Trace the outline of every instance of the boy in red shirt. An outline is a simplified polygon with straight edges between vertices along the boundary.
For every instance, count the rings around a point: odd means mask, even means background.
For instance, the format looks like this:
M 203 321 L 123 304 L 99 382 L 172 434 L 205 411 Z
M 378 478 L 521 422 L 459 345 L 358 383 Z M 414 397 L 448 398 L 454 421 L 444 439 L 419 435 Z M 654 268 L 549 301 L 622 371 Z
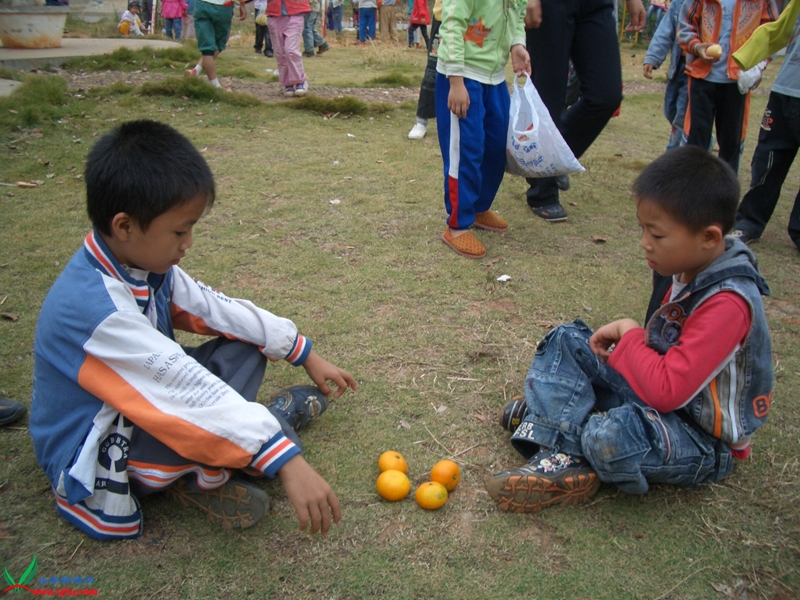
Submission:
M 487 483 L 488 492 L 502 511 L 533 512 L 550 505 L 583 503 L 597 492 L 601 482 L 612 483 L 625 493 L 645 494 L 652 482 L 688 486 L 722 480 L 733 468 L 733 458 L 748 458 L 752 434 L 766 421 L 771 399 L 773 379 L 770 339 L 761 296 L 770 293 L 751 252 L 742 242 L 726 235 L 733 227 L 739 192 L 738 178 L 727 163 L 696 146 L 684 146 L 666 152 L 643 170 L 633 185 L 644 256 L 654 273 L 654 288 L 644 328 L 632 319 L 617 320 L 593 332 L 580 320 L 554 328 L 539 344 L 526 380 L 525 402 L 513 401 L 504 408 L 502 425 L 514 431 L 510 443 L 529 461 L 525 466 L 494 475 Z

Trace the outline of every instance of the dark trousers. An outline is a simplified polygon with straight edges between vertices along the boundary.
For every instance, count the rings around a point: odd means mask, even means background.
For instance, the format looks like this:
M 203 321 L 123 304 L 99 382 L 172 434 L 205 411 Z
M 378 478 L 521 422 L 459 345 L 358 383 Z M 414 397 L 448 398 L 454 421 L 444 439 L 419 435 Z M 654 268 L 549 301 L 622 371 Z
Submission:
M 749 104 L 749 94 L 743 95 L 739 92 L 737 83 L 715 83 L 689 76 L 687 117 L 684 127 L 684 136 L 686 145 L 695 145 L 705 149 L 709 148 L 713 131 L 715 129 L 719 151 L 719 157 L 724 160 L 738 173 L 740 157 L 744 142 L 745 124 L 744 120 Z
M 749 233 L 752 238 L 760 238 L 777 204 L 783 184 L 800 146 L 800 99 L 771 91 L 762 121 L 757 145 L 751 163 L 751 180 L 750 189 L 744 196 L 737 212 L 735 227 Z M 800 249 L 800 191 L 798 191 L 789 219 L 788 230 L 790 238 Z
M 260 52 L 263 46 L 265 52 L 274 50 L 273 49 L 268 27 L 257 24 L 255 26 L 255 40 L 254 49 L 258 52 Z M 262 11 L 256 10 L 256 19 Z
M 542 0 L 542 25 L 539 29 L 526 29 L 526 45 L 531 59 L 533 82 L 556 125 L 576 157 L 580 157 L 593 143 L 622 101 L 622 82 L 620 58 L 612 3 L 607 0 Z M 545 206 L 559 202 L 555 178 L 527 179 L 531 187 L 527 193 L 530 206 Z M 564 111 L 570 58 L 580 81 L 581 96 L 579 100 Z
M 407 39 L 408 47 L 412 47 L 414 38 L 414 31 L 419 28 L 422 36 L 425 41 L 426 48 L 430 51 L 431 47 L 430 39 L 428 35 L 427 25 L 423 24 L 411 24 L 407 32 Z
M 421 85 L 416 115 L 419 119 L 431 119 L 436 117 L 435 98 L 435 94 L 436 70 L 438 58 L 437 54 L 438 48 L 438 36 L 439 28 L 441 23 L 434 18 L 432 22 L 431 40 L 432 40 L 428 55 L 428 61 Z
M 194 348 L 183 348 L 186 353 L 227 384 L 248 401 L 254 402 L 263 380 L 267 362 L 266 357 L 254 346 L 237 341 L 221 338 L 217 338 Z M 130 445 L 129 458 L 131 462 L 145 463 L 155 470 L 165 466 L 164 472 L 168 472 L 178 467 L 185 467 L 192 464 L 166 445 L 139 427 L 134 426 Z M 298 448 L 302 448 L 299 438 L 292 428 L 275 409 L 270 411 L 280 424 L 284 433 Z M 152 488 L 132 477 L 130 483 L 131 489 L 136 496 L 142 497 L 165 488 Z M 207 467 L 203 470 L 212 477 L 218 477 L 222 467 Z M 198 485 L 194 477 L 190 477 L 186 480 L 191 489 Z M 228 478 L 222 477 L 219 486 Z

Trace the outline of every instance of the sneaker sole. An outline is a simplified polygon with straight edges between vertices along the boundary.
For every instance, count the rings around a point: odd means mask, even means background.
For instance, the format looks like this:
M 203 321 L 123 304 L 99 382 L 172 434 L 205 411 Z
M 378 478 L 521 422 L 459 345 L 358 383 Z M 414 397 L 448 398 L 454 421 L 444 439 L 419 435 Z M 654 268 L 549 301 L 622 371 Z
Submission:
M 548 216 L 546 212 L 540 211 L 540 208 L 531 207 L 535 215 L 540 218 L 548 222 L 553 223 L 559 222 L 566 221 L 569 215 L 560 216 L 556 217 Z
M 167 497 L 180 503 L 185 506 L 197 508 L 206 514 L 208 520 L 224 529 L 244 529 L 253 526 L 265 515 L 269 508 L 269 498 L 263 490 L 251 485 L 246 485 L 236 480 L 230 480 L 219 488 L 205 492 L 186 489 L 186 481 L 180 480 L 166 491 Z
M 557 505 L 566 506 L 586 503 L 598 490 L 601 483 L 595 472 L 567 476 L 560 480 L 553 480 L 542 476 L 513 474 L 508 476 L 490 479 L 487 485 L 487 491 L 500 510 L 518 513 L 533 513 L 547 507 Z
M 477 255 L 466 253 L 458 249 L 454 246 L 445 238 L 443 233 L 441 237 L 442 241 L 447 245 L 455 252 L 461 256 L 471 259 L 480 259 L 485 257 L 486 253 L 485 250 L 481 255 Z
M 507 231 L 507 226 L 502 228 L 496 227 L 491 226 L 479 223 L 476 220 L 473 224 L 474 227 L 494 232 L 498 232 L 502 233 Z

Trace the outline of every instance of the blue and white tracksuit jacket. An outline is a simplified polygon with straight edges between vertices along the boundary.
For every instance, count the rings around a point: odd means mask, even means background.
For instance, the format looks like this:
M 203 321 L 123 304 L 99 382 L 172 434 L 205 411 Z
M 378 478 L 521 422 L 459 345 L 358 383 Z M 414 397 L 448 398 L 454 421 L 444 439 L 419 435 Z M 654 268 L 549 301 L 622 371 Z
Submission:
M 114 258 L 97 231 L 91 232 L 50 290 L 40 312 L 34 344 L 34 377 L 30 424 L 36 456 L 53 486 L 58 511 L 67 521 L 96 539 L 136 537 L 141 531 L 142 517 L 137 499 L 130 493 L 128 477 L 146 479 L 147 475 L 128 468 L 128 451 L 134 423 L 196 466 L 198 485 L 214 489 L 230 477 L 225 468 L 251 469 L 271 477 L 300 450 L 282 433 L 281 426 L 264 406 L 247 400 L 186 354 L 174 338 L 173 328 L 244 341 L 258 347 L 269 358 L 302 365 L 311 350 L 311 342 L 298 333 L 294 324 L 242 300 L 229 298 L 190 277 L 176 265 L 163 275 L 123 267 Z M 217 479 L 203 478 L 203 465 L 216 468 Z

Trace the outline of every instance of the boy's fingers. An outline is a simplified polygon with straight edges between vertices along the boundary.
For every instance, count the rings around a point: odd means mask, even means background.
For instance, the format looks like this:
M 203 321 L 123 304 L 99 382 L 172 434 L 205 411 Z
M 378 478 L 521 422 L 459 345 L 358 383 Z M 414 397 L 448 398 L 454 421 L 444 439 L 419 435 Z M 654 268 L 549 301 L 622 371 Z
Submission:
M 310 508 L 310 512 L 311 524 L 310 533 L 314 534 L 318 532 L 322 528 L 324 516 L 322 514 L 318 505 L 314 503 L 312 503 L 309 508 Z
M 301 531 L 305 531 L 308 525 L 309 519 L 309 514 L 306 508 L 298 509 L 297 508 L 297 512 L 299 520 L 299 527 Z
M 337 497 L 331 489 L 327 497 L 327 501 L 332 513 L 333 522 L 337 524 L 340 522 L 341 516 L 341 507 Z

